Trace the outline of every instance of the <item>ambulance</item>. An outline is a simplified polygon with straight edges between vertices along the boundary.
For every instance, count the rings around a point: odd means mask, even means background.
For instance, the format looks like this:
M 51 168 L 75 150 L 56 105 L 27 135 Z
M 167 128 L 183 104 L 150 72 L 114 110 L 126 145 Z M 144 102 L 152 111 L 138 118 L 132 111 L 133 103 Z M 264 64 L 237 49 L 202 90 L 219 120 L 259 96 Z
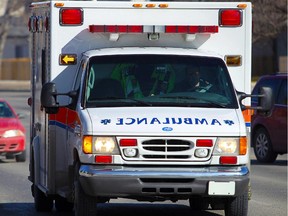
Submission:
M 59 211 L 74 211 L 75 215 L 97 215 L 97 204 L 107 202 L 111 199 L 124 198 L 142 201 L 175 201 L 187 200 L 192 210 L 204 210 L 211 209 L 224 210 L 226 215 L 240 215 L 244 216 L 248 214 L 249 178 L 249 152 L 251 72 L 251 31 L 252 27 L 251 2 L 159 2 L 111 1 L 42 1 L 30 4 L 31 11 L 28 26 L 32 36 L 31 97 L 29 101 L 31 108 L 31 135 L 29 179 L 32 183 L 31 189 L 37 211 L 50 211 L 55 207 Z M 260 101 L 263 109 L 267 108 L 267 97 L 261 97 Z M 263 88 L 262 96 L 269 94 L 269 90 Z

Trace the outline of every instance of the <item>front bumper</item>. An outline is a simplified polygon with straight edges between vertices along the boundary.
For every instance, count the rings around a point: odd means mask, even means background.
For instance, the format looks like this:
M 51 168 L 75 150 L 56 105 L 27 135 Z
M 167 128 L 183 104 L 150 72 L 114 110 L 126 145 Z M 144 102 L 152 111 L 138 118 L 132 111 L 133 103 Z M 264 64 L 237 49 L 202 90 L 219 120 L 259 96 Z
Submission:
M 16 153 L 23 152 L 25 149 L 25 143 L 26 141 L 24 136 L 17 136 L 19 137 L 1 138 L 0 139 L 0 154 L 9 153 Z
M 80 182 L 86 194 L 93 196 L 104 197 L 113 197 L 134 198 L 138 199 L 148 197 L 152 198 L 171 199 L 186 199 L 192 196 L 199 196 L 203 197 L 216 196 L 220 197 L 233 196 L 238 196 L 245 192 L 248 187 L 249 181 L 249 169 L 245 166 L 229 166 L 191 167 L 178 168 L 174 167 L 138 167 L 108 166 L 82 165 L 79 170 L 80 176 Z M 223 195 L 220 189 L 219 187 L 223 187 Z M 229 188 L 227 191 L 227 185 Z

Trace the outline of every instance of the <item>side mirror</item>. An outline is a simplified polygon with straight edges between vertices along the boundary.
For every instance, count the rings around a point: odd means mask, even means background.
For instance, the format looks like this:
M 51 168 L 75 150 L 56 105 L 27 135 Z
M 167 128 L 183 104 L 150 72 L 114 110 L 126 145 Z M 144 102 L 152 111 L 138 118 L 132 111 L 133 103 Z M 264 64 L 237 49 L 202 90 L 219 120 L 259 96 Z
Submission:
M 41 92 L 41 96 L 40 101 L 41 99 L 41 104 L 45 109 L 46 113 L 52 114 L 56 114 L 58 111 L 60 107 L 68 106 L 71 105 L 71 104 L 65 105 L 59 105 L 59 103 L 57 101 L 57 96 L 64 95 L 62 96 L 67 96 L 71 98 L 72 98 L 72 104 L 76 101 L 78 95 L 78 91 L 71 91 L 67 93 L 58 93 L 56 87 L 55 83 L 49 82 L 43 85 Z
M 272 96 L 273 98 L 272 89 L 269 87 L 261 87 L 260 90 L 259 100 L 260 110 L 261 110 L 266 112 L 271 110 L 272 108 Z
M 272 101 L 273 97 L 272 90 L 270 87 L 261 87 L 260 90 L 259 95 L 249 95 L 242 92 L 238 92 L 238 98 L 240 102 L 242 110 L 249 108 L 266 112 L 271 110 L 272 108 Z M 248 97 L 255 97 L 259 98 L 258 101 L 258 106 L 246 107 L 242 102 L 243 98 L 244 99 Z
M 46 108 L 52 108 L 58 107 L 57 98 L 56 100 L 57 92 L 56 88 L 55 83 L 48 82 L 43 85 L 41 92 L 41 105 Z
M 55 114 L 57 113 L 59 109 L 59 105 L 57 101 L 57 92 L 56 88 L 55 83 L 49 82 L 44 84 L 41 91 L 41 95 L 40 100 L 41 100 L 41 104 L 45 109 L 46 112 L 50 114 Z

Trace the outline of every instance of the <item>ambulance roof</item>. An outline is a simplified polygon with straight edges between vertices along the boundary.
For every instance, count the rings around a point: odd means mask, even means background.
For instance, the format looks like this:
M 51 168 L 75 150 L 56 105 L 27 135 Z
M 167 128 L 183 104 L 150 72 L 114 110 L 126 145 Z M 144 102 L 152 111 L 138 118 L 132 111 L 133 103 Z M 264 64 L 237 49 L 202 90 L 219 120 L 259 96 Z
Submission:
M 84 53 L 85 56 L 89 57 L 101 55 L 101 56 L 106 55 L 126 55 L 133 54 L 131 55 L 143 54 L 164 55 L 185 55 L 209 57 L 215 57 L 223 59 L 223 57 L 217 54 L 210 52 L 201 51 L 201 50 L 181 48 L 156 47 L 122 47 L 120 48 L 107 48 L 91 50 Z

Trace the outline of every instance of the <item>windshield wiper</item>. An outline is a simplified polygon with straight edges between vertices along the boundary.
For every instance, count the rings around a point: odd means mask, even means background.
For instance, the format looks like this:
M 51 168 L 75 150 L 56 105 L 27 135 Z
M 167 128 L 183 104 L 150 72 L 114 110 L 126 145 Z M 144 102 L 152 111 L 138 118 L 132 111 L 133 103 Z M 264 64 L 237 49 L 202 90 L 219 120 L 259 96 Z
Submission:
M 201 101 L 208 103 L 209 104 L 203 104 L 204 106 L 211 105 L 215 107 L 226 108 L 227 106 L 220 103 L 219 103 L 205 99 L 201 98 L 194 97 L 188 96 L 163 96 L 159 98 L 167 98 L 182 99 L 191 99 Z

